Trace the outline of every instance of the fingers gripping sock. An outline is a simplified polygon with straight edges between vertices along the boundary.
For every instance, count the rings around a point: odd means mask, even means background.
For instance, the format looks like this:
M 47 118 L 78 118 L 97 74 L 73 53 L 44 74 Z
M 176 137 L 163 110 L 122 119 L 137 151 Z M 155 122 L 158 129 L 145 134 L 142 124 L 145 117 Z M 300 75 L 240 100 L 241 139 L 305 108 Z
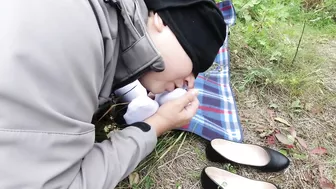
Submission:
M 135 122 L 142 121 L 153 115 L 158 109 L 161 105 L 171 100 L 176 99 L 182 96 L 186 93 L 186 90 L 182 88 L 178 88 L 171 92 L 166 92 L 156 95 L 154 100 L 147 96 L 147 92 L 145 88 L 141 84 L 141 83 L 137 80 L 121 88 L 116 90 L 115 93 L 118 97 L 121 97 L 123 102 L 129 102 L 126 113 L 124 114 L 124 118 L 127 124 L 131 124 Z
M 122 99 L 122 101 L 126 102 L 130 102 L 134 99 L 140 96 L 147 96 L 147 92 L 146 90 L 141 84 L 138 80 L 135 81 L 119 89 L 115 90 L 115 94 Z
M 133 124 L 131 123 L 142 121 L 153 115 L 158 109 L 159 108 L 159 104 L 158 103 L 147 96 L 138 96 L 138 97 L 132 100 L 128 106 L 127 111 L 124 116 L 124 118 L 127 124 Z
M 187 91 L 185 89 L 181 88 L 176 88 L 174 91 L 161 93 L 162 94 L 157 94 L 155 97 L 155 101 L 157 101 L 160 106 L 165 103 L 171 100 L 173 100 L 179 98 L 184 95 Z
M 130 124 L 135 122 L 142 121 L 153 115 L 158 109 L 161 105 L 171 100 L 177 99 L 178 98 L 182 96 L 186 93 L 186 89 L 178 88 L 171 92 L 166 92 L 159 94 L 155 96 L 155 100 L 153 100 L 147 96 L 140 96 L 131 101 L 131 102 L 128 106 L 126 114 L 125 113 L 124 118 L 127 124 Z

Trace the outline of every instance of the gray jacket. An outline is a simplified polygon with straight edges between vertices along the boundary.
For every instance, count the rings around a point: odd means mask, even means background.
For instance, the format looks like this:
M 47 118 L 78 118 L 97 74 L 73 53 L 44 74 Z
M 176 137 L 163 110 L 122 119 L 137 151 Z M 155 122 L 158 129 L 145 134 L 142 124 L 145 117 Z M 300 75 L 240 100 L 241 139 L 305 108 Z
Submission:
M 159 71 L 163 69 L 161 57 L 148 37 L 144 28 L 148 13 L 142 0 L 117 0 L 109 5 L 102 0 L 12 0 L 1 2 L 0 11 L 0 189 L 38 189 L 42 188 L 75 189 L 110 189 L 132 172 L 139 162 L 153 150 L 157 141 L 156 135 L 153 129 L 146 132 L 132 126 L 120 131 L 113 132 L 110 139 L 100 143 L 94 143 L 95 129 L 91 121 L 93 115 L 101 104 L 109 100 L 113 89 L 132 81 L 149 68 Z

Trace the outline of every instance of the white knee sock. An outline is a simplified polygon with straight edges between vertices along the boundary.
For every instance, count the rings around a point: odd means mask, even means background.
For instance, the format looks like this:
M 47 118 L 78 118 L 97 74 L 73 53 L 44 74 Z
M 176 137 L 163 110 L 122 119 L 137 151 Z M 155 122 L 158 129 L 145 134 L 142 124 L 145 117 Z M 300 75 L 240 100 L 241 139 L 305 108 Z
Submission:
M 125 112 L 124 118 L 127 124 L 131 124 L 135 122 L 142 121 L 153 115 L 158 109 L 161 105 L 169 101 L 180 97 L 186 93 L 186 89 L 178 88 L 171 92 L 166 92 L 159 94 L 155 95 L 155 100 L 153 100 L 147 96 L 147 91 L 141 84 L 137 79 L 136 81 L 116 90 L 115 93 L 118 97 L 121 97 L 123 102 L 129 102 L 126 113 Z
M 161 105 L 171 100 L 178 98 L 182 96 L 186 93 L 186 89 L 178 88 L 171 92 L 166 92 L 159 94 L 155 96 L 155 100 L 153 100 L 147 96 L 140 96 L 132 100 L 130 104 L 128 106 L 126 114 L 125 113 L 124 118 L 127 124 L 131 124 L 135 122 L 142 121 L 148 118 L 154 114 L 158 109 Z
M 138 80 L 135 81 L 119 89 L 115 90 L 115 94 L 123 100 L 121 101 L 127 102 L 131 102 L 131 101 L 139 96 L 147 96 L 147 91 L 141 84 Z
M 127 111 L 124 116 L 124 118 L 127 124 L 131 124 L 135 122 L 143 121 L 151 116 L 158 110 L 159 106 L 159 104 L 158 103 L 147 96 L 139 96 L 131 101 L 131 102 L 128 106 Z
M 171 100 L 177 99 L 178 98 L 184 95 L 187 91 L 185 89 L 181 88 L 176 88 L 174 91 L 170 92 L 166 92 L 159 94 L 158 93 L 155 97 L 155 101 L 157 101 L 160 106 L 165 103 Z

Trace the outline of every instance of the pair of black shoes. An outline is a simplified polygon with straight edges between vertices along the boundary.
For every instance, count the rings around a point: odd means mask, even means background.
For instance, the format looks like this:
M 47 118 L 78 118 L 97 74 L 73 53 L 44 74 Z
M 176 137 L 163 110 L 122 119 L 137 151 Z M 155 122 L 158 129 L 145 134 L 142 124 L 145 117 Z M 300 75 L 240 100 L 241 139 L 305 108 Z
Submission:
M 213 162 L 239 164 L 249 166 L 264 172 L 278 172 L 284 170 L 289 166 L 290 162 L 288 158 L 279 152 L 269 148 L 256 145 L 238 143 L 222 139 L 214 139 L 206 146 L 206 155 L 207 159 Z M 249 179 L 215 167 L 206 167 L 202 170 L 201 177 L 201 184 L 204 189 L 281 189 L 273 183 Z

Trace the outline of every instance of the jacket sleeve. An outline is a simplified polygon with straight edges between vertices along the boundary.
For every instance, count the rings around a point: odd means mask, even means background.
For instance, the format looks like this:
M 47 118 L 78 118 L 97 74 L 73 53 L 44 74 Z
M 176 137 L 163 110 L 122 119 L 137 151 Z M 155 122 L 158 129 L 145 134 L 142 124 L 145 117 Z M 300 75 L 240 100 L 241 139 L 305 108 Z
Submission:
M 154 129 L 144 131 L 139 128 L 132 126 L 130 126 L 122 130 L 116 131 L 111 134 L 111 139 L 95 144 L 92 150 L 84 158 L 81 166 L 81 170 L 77 176 L 75 181 L 73 184 L 74 188 L 93 188 L 110 189 L 115 187 L 122 179 L 126 178 L 147 155 L 152 152 L 155 146 L 157 139 Z
M 0 151 L 0 189 L 47 189 L 51 188 L 68 189 L 111 189 L 123 178 L 133 170 L 141 160 L 153 150 L 157 139 L 154 131 L 150 129 L 146 132 L 133 126 L 114 132 L 111 136 L 111 140 L 107 140 L 101 143 L 94 143 L 95 135 L 94 127 L 91 123 L 92 116 L 98 107 L 103 87 L 107 92 L 111 87 L 108 82 L 107 75 L 113 78 L 113 64 L 106 64 L 104 56 L 113 57 L 113 52 L 117 53 L 118 49 L 114 47 L 112 38 L 103 37 L 99 29 L 96 18 L 87 0 L 70 1 L 66 0 L 37 0 L 23 1 L 2 1 L 0 8 Z M 108 42 L 111 49 L 103 49 Z M 114 30 L 112 26 L 109 31 Z

